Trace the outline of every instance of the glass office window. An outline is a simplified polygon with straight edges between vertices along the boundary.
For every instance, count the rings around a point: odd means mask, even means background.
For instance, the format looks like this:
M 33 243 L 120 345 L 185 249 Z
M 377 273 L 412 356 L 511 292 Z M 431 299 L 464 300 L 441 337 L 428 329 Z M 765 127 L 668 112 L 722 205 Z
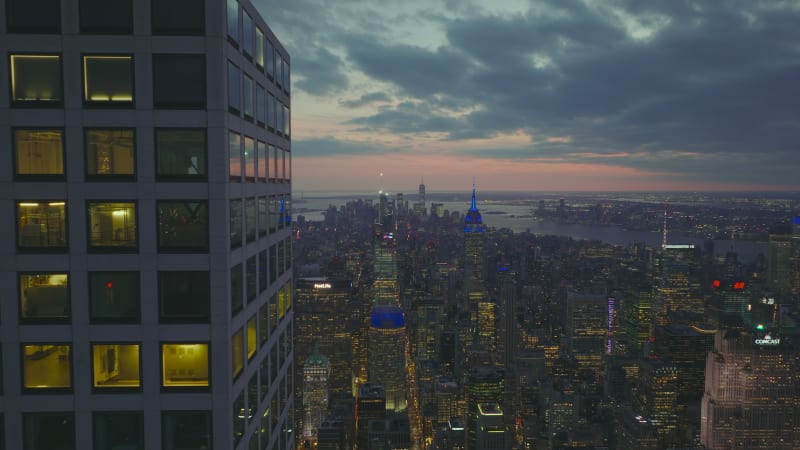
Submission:
M 269 205 L 268 222 L 269 220 L 269 233 L 273 233 L 277 230 L 278 208 L 278 201 L 276 196 L 270 196 L 268 201 Z
M 263 127 L 266 122 L 266 92 L 264 87 L 257 83 L 256 84 L 256 121 L 258 125 Z
M 140 319 L 140 292 L 139 273 L 134 271 L 99 272 L 89 272 L 89 287 L 90 323 L 138 323 Z
M 22 414 L 22 428 L 23 450 L 76 450 L 75 438 L 74 417 L 73 412 L 27 412 Z
M 133 30 L 133 15 L 132 0 L 80 0 L 80 29 L 81 33 L 92 34 L 132 34 Z
M 162 450 L 212 449 L 211 432 L 211 411 L 163 411 L 162 414 L 161 434 L 162 438 Z
M 267 151 L 267 147 L 266 143 L 257 140 L 256 149 L 256 155 L 257 173 L 258 181 L 266 181 L 267 177 L 268 164 Z
M 274 294 L 269 301 L 269 316 L 270 334 L 275 331 L 278 321 L 278 314 L 277 294 Z
M 239 6 L 237 0 L 227 0 L 227 30 L 228 40 L 233 44 L 238 47 L 239 37 Z
M 251 182 L 255 181 L 256 171 L 256 156 L 255 143 L 254 139 L 246 136 L 244 138 L 244 154 L 245 172 L 245 176 L 247 181 Z
M 230 242 L 230 247 L 233 249 L 241 247 L 242 243 L 243 208 L 243 201 L 240 199 L 232 199 L 230 202 L 230 211 L 229 224 L 230 228 L 229 232 Z
M 63 91 L 61 61 L 61 55 L 33 55 L 11 54 L 10 59 L 12 102 L 18 105 L 29 104 L 33 106 L 60 106 L 63 102 Z
M 267 124 L 268 128 L 274 130 L 276 125 L 275 110 L 275 105 L 276 103 L 275 98 L 272 93 L 268 93 L 267 100 Z
M 151 0 L 151 21 L 152 33 L 155 35 L 203 35 L 205 31 L 205 0 L 172 0 L 168 1 L 158 0 Z
M 232 406 L 233 417 L 232 418 L 233 440 L 233 446 L 235 447 L 239 443 L 245 432 L 245 415 L 246 415 L 244 399 L 244 391 L 237 396 L 237 397 Z
M 93 450 L 145 450 L 144 443 L 144 436 L 143 415 L 143 411 L 95 411 L 93 414 Z
M 89 248 L 95 250 L 134 250 L 138 247 L 137 238 L 137 218 L 135 202 L 91 202 L 87 202 L 89 244 Z
M 207 175 L 207 146 L 205 129 L 199 128 L 188 128 L 184 129 L 178 128 L 160 128 L 155 130 L 156 160 L 156 176 L 161 179 L 205 179 Z
M 20 317 L 21 321 L 56 321 L 67 322 L 70 318 L 70 298 L 69 277 L 68 273 L 19 273 L 19 295 Z
M 245 234 L 247 242 L 251 242 L 255 240 L 256 234 L 256 200 L 254 197 L 246 199 L 245 204 Z
M 256 299 L 257 291 L 257 256 L 254 255 L 246 260 L 246 297 L 248 303 Z
M 277 245 L 274 244 L 269 247 L 269 275 L 270 279 L 269 280 L 270 284 L 274 284 L 277 279 L 278 270 L 277 251 Z
M 92 385 L 94 389 L 117 388 L 141 388 L 140 352 L 140 344 L 108 344 L 92 344 Z
M 41 0 L 34 2 L 30 0 L 6 0 L 6 17 L 7 33 L 14 33 L 59 34 L 61 31 L 61 4 L 60 0 Z
M 268 326 L 269 315 L 268 304 L 263 304 L 265 305 L 260 306 L 258 311 L 257 316 L 259 339 L 259 344 L 262 345 L 266 343 L 268 339 L 269 335 L 269 331 Z
M 266 41 L 266 47 L 265 54 L 266 58 L 265 65 L 266 63 L 267 74 L 270 79 L 274 79 L 275 67 L 275 51 L 273 43 L 268 39 Z
M 243 329 L 240 329 L 235 332 L 231 339 L 232 377 L 237 378 L 244 368 L 244 334 Z
M 280 88 L 282 88 L 283 81 L 282 70 L 283 70 L 282 63 L 282 57 L 276 48 L 275 55 L 275 72 L 274 77 L 276 85 Z
M 254 316 L 249 319 L 247 323 L 247 357 L 249 361 L 256 353 L 258 347 L 257 340 L 257 316 Z
M 18 201 L 17 206 L 17 217 L 18 239 L 17 244 L 20 249 L 35 250 L 67 250 L 67 232 L 66 209 L 64 201 L 37 202 L 33 201 Z
M 188 200 L 184 201 L 170 201 L 157 201 L 158 219 L 158 246 L 160 251 L 171 252 L 178 252 L 182 251 L 195 252 L 199 251 L 203 252 L 208 250 L 208 220 L 209 214 L 207 201 Z
M 72 388 L 71 377 L 71 348 L 70 344 L 40 343 L 22 344 L 22 382 L 24 390 L 68 390 Z
M 188 388 L 206 388 L 210 386 L 209 377 L 210 360 L 209 343 L 161 343 L 162 369 L 162 387 L 167 388 L 183 387 Z
M 289 108 L 285 105 L 282 106 L 283 110 L 283 115 L 282 113 L 283 121 L 283 133 L 288 137 L 290 134 L 290 119 Z
M 264 236 L 267 234 L 268 220 L 267 197 L 259 197 L 257 210 L 258 218 L 257 222 L 258 224 L 258 236 Z
M 83 74 L 84 102 L 90 106 L 133 106 L 133 56 L 84 55 L 83 60 Z
M 232 316 L 242 310 L 243 306 L 243 265 L 240 263 L 231 268 L 230 274 L 231 282 L 231 298 Z
M 259 366 L 259 387 L 261 395 L 261 401 L 265 398 L 269 390 L 269 354 L 267 354 L 262 360 Z M 269 413 L 269 408 L 264 412 L 265 416 Z
M 258 255 L 258 278 L 259 292 L 262 292 L 266 290 L 268 286 L 268 279 L 267 250 L 261 250 Z
M 285 120 L 284 114 L 285 110 L 283 105 L 280 101 L 276 101 L 276 114 L 277 118 L 276 131 L 280 134 L 284 132 L 285 125 L 284 118 Z
M 208 323 L 210 316 L 210 277 L 208 271 L 158 271 L 158 280 L 159 323 Z
M 280 150 L 277 147 L 270 145 L 269 150 L 271 162 L 270 181 L 277 181 L 279 177 L 279 164 L 278 155 Z
M 36 178 L 53 177 L 57 179 L 63 179 L 64 171 L 64 140 L 63 129 L 13 129 L 13 143 L 16 168 L 14 173 L 20 178 L 27 177 Z
M 248 381 L 247 390 L 247 418 L 249 423 L 255 417 L 258 409 L 259 396 L 258 395 L 258 380 L 257 371 L 253 373 Z M 253 440 L 257 440 L 257 429 L 255 434 Z
M 118 178 L 128 180 L 132 179 L 136 171 L 135 144 L 134 129 L 85 129 L 84 133 L 86 161 L 86 173 L 88 178 L 107 179 Z
M 254 82 L 252 78 L 247 75 L 243 75 L 242 102 L 243 113 L 245 119 L 252 121 L 254 114 Z
M 252 57 L 253 53 L 254 36 L 253 21 L 251 17 L 247 12 L 243 10 L 242 13 L 242 51 L 245 56 Z
M 265 53 L 265 37 L 262 30 L 257 26 L 255 28 L 255 56 L 256 64 L 259 69 L 263 70 L 265 58 L 264 51 Z
M 153 104 L 155 108 L 168 109 L 204 109 L 206 105 L 206 73 L 205 54 L 154 54 L 152 58 L 153 66 Z
M 229 61 L 228 62 L 228 106 L 229 112 L 238 115 L 241 110 L 241 74 L 239 69 L 236 65 Z
M 229 154 L 229 180 L 235 182 L 241 182 L 242 172 L 243 172 L 242 161 L 242 136 L 235 132 L 229 132 L 228 148 Z

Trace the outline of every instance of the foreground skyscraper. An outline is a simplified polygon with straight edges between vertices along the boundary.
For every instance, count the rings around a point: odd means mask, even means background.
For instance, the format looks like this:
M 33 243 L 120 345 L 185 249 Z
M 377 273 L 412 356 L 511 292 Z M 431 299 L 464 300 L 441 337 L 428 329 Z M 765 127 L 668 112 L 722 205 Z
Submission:
M 0 5 L 5 21 L 0 26 L 0 212 L 0 286 L 5 287 L 2 305 L 2 398 L 0 402 L 0 447 L 8 449 L 187 449 L 293 448 L 291 253 L 289 222 L 291 178 L 289 56 L 248 0 L 163 1 L 3 0 Z

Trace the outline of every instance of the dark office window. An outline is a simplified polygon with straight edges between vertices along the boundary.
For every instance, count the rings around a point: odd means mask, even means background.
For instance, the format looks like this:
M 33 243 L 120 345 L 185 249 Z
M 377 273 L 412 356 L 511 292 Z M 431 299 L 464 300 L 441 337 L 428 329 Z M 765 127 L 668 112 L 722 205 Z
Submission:
M 70 316 L 70 298 L 69 277 L 68 273 L 20 273 L 18 276 L 20 320 L 24 322 L 39 322 L 43 321 L 54 322 L 69 322 Z
M 248 303 L 256 299 L 257 291 L 257 256 L 253 256 L 248 258 L 246 262 L 246 295 Z
M 257 173 L 258 181 L 262 182 L 266 181 L 268 175 L 267 171 L 268 169 L 267 146 L 264 142 L 258 141 L 256 147 L 256 153 Z
M 230 269 L 231 300 L 232 316 L 235 316 L 243 307 L 243 265 L 240 263 Z
M 241 74 L 239 69 L 236 65 L 229 61 L 228 62 L 228 110 L 233 114 L 239 115 L 241 108 Z
M 162 414 L 162 450 L 212 449 L 211 434 L 211 411 L 164 411 Z
M 90 34 L 133 34 L 133 19 L 132 0 L 80 0 L 80 29 L 81 33 Z
M 247 12 L 243 10 L 242 42 L 242 46 L 243 54 L 248 57 L 252 57 L 253 53 L 254 30 L 253 25 L 253 21 L 251 17 Z
M 277 256 L 277 250 L 276 245 L 269 246 L 269 283 L 274 284 L 277 279 L 277 269 L 278 265 Z
M 255 417 L 258 409 L 259 398 L 258 391 L 258 374 L 254 373 L 248 381 L 247 398 L 247 413 L 248 423 Z
M 131 129 L 85 129 L 84 135 L 86 160 L 86 172 L 87 178 L 98 180 L 132 180 L 136 172 L 135 145 L 135 131 Z
M 67 231 L 66 204 L 62 199 L 52 201 L 17 201 L 17 224 L 18 238 L 17 243 L 20 250 L 37 252 L 50 251 L 64 252 L 67 248 Z
M 152 0 L 151 5 L 152 33 L 155 35 L 203 35 L 205 31 L 205 0 Z
M 87 202 L 87 213 L 88 241 L 89 249 L 97 251 L 129 252 L 137 250 L 137 215 L 135 202 Z
M 266 45 L 266 64 L 267 74 L 270 79 L 274 79 L 275 67 L 275 51 L 274 46 L 271 41 L 267 38 Z
M 264 87 L 257 83 L 256 86 L 256 121 L 259 126 L 263 127 L 266 122 L 266 95 Z
M 144 450 L 144 438 L 143 415 L 142 411 L 95 411 L 93 414 L 93 450 L 100 450 L 118 449 L 122 450 Z
M 206 105 L 206 74 L 205 55 L 199 54 L 153 54 L 153 103 L 155 108 L 172 109 L 203 109 Z
M 243 77 L 243 87 L 242 94 L 243 100 L 242 104 L 244 116 L 245 120 L 246 119 L 252 122 L 254 114 L 254 107 L 253 103 L 254 99 L 254 83 L 253 79 L 249 76 L 245 74 Z
M 13 134 L 13 142 L 15 162 L 15 174 L 20 179 L 64 179 L 64 142 L 63 129 L 14 129 Z
M 90 323 L 140 323 L 140 292 L 139 273 L 134 271 L 115 271 L 113 272 L 89 272 L 89 287 Z
M 263 236 L 267 234 L 268 220 L 267 197 L 259 197 L 258 200 L 257 215 L 258 213 L 258 232 L 259 236 Z
M 27 0 L 6 0 L 6 16 L 7 32 L 13 33 L 59 34 L 61 31 L 61 15 L 60 0 L 41 0 L 37 1 Z
M 229 133 L 228 147 L 229 149 L 229 179 L 233 182 L 241 182 L 242 174 L 242 136 L 235 132 L 231 131 Z
M 10 58 L 11 88 L 12 102 L 18 106 L 57 107 L 63 105 L 63 90 L 61 60 L 61 55 L 54 55 L 12 54 Z
M 207 201 L 190 200 L 184 201 L 170 201 L 157 201 L 158 219 L 158 245 L 159 251 L 168 252 L 204 252 L 208 250 L 208 222 L 209 214 Z
M 155 129 L 156 165 L 156 176 L 160 179 L 168 179 L 205 180 L 207 175 L 207 147 L 205 129 Z
M 244 399 L 244 391 L 237 396 L 237 397 L 232 406 L 233 414 L 232 420 L 233 432 L 233 446 L 235 447 L 240 441 L 244 434 L 246 424 L 244 419 L 246 414 Z
M 229 211 L 230 215 L 229 220 L 230 231 L 229 229 L 230 245 L 231 249 L 239 248 L 242 244 L 243 205 L 242 199 L 232 199 L 230 203 Z
M 268 275 L 267 254 L 267 250 L 261 250 L 258 255 L 258 276 L 259 292 L 262 292 L 266 290 L 268 286 Z
M 276 117 L 275 110 L 276 100 L 272 93 L 268 93 L 267 106 L 267 127 L 272 130 L 275 130 L 276 122 Z
M 75 441 L 74 418 L 72 412 L 43 412 L 41 413 L 23 413 L 23 450 L 76 450 Z
M 256 158 L 255 141 L 250 137 L 244 136 L 244 152 L 245 174 L 246 181 L 250 182 L 254 182 L 256 174 Z
M 245 234 L 247 242 L 251 242 L 255 240 L 256 234 L 256 197 L 246 199 L 245 204 Z
M 259 382 L 261 397 L 262 401 L 265 397 L 269 390 L 269 361 L 270 359 L 267 353 L 262 360 L 259 366 Z M 264 309 L 264 307 L 261 308 Z
M 87 106 L 100 107 L 132 107 L 134 102 L 133 85 L 133 56 L 85 55 L 83 59 L 83 72 L 84 102 Z
M 208 323 L 210 315 L 210 279 L 208 271 L 159 271 L 158 278 L 159 323 Z

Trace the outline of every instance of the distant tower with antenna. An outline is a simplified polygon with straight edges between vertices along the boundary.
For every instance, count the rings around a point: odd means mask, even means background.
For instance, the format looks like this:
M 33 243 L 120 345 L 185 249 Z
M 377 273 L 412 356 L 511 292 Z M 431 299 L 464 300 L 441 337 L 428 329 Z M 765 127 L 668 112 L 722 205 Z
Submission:
M 662 237 L 662 250 L 667 248 L 668 242 L 667 235 L 668 237 L 667 222 L 668 215 L 667 212 L 667 204 L 665 201 L 664 205 L 663 224 L 662 232 L 663 230 Z

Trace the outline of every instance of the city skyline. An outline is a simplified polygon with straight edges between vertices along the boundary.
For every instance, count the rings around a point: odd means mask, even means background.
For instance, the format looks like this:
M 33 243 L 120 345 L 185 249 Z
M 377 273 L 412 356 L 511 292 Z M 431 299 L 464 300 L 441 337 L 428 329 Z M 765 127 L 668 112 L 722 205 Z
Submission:
M 799 135 L 789 98 L 796 98 L 800 58 L 792 43 L 797 41 L 800 7 L 786 3 L 745 1 L 702 4 L 675 1 L 655 2 L 493 2 L 491 7 L 474 2 L 411 2 L 395 3 L 356 1 L 325 3 L 315 0 L 284 2 L 260 0 L 255 3 L 276 23 L 276 34 L 300 55 L 294 60 L 293 183 L 294 191 L 363 190 L 377 185 L 378 174 L 383 171 L 386 190 L 410 192 L 422 177 L 436 191 L 465 191 L 474 177 L 482 191 L 769 190 L 797 190 L 800 186 L 793 175 L 800 163 L 800 155 L 792 145 Z

